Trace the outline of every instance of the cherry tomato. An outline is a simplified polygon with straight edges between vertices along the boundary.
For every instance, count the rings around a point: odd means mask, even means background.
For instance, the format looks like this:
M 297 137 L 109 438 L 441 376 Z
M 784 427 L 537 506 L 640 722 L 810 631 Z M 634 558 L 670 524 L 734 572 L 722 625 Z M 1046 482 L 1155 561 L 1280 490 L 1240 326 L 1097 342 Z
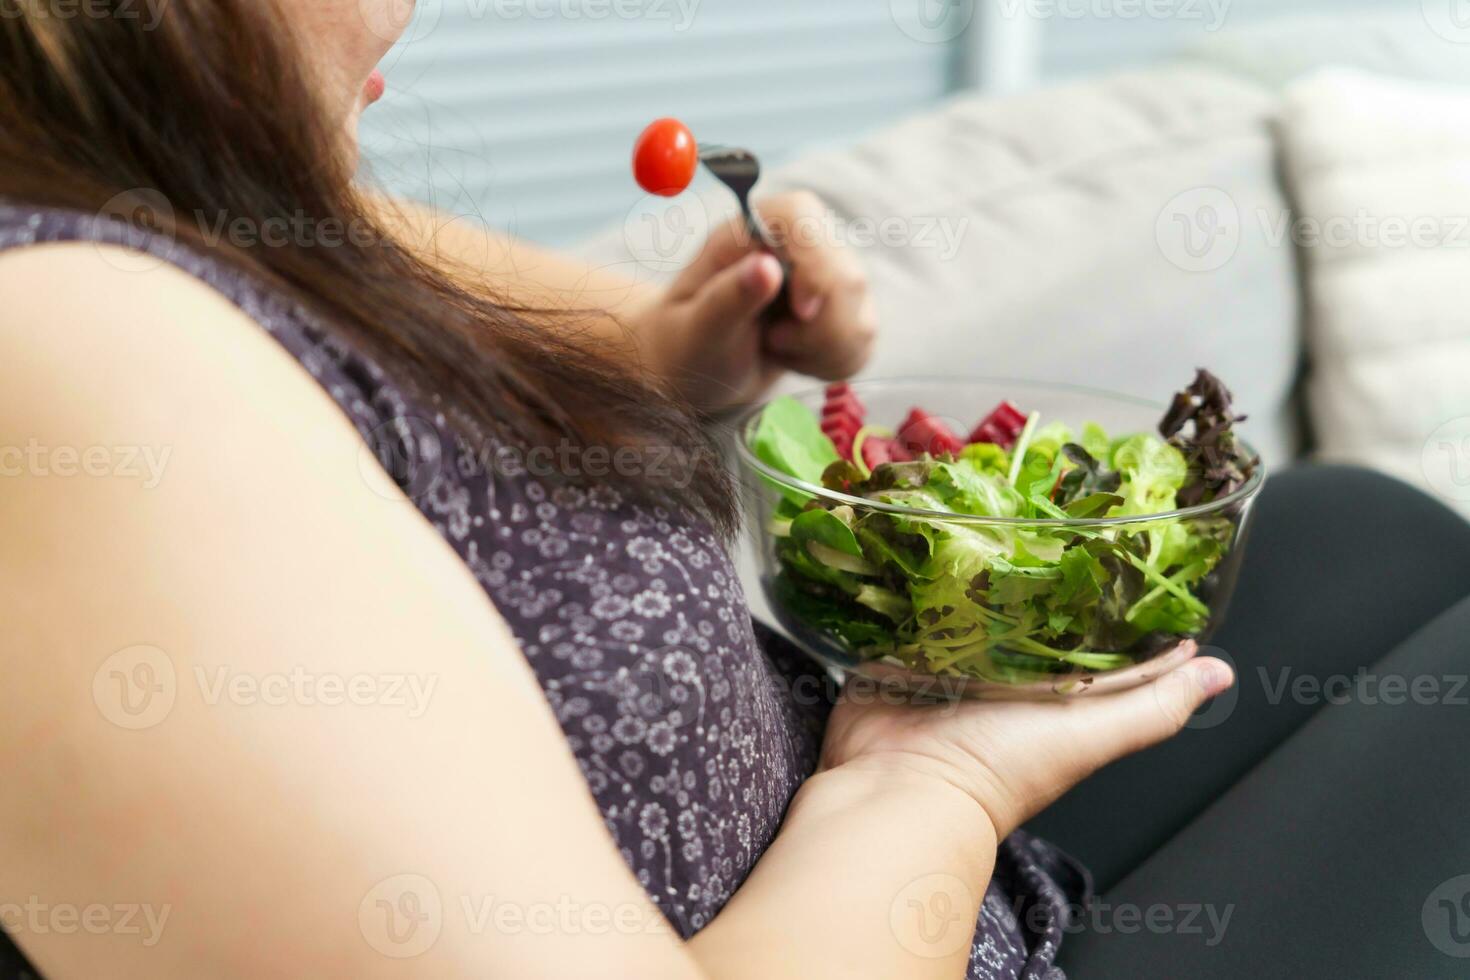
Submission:
M 634 175 L 639 185 L 648 193 L 669 197 L 676 196 L 688 188 L 693 179 L 699 163 L 698 145 L 689 129 L 680 121 L 670 118 L 661 118 L 649 125 L 640 136 L 635 145 L 633 160 Z

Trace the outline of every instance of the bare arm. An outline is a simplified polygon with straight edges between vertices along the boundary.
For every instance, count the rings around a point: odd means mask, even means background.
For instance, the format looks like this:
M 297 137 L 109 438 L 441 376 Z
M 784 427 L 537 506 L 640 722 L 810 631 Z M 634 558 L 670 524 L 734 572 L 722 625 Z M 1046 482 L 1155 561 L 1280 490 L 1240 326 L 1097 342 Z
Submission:
M 529 307 L 560 311 L 595 311 L 624 317 L 656 299 L 662 288 L 647 277 L 636 277 L 636 268 L 607 268 L 500 233 L 472 216 L 445 213 L 421 202 L 366 192 L 365 198 L 388 230 L 431 263 L 470 287 L 486 289 L 495 296 Z M 607 318 L 601 324 L 603 338 L 622 343 L 623 331 Z
M 561 320 L 612 354 L 665 382 L 701 409 L 718 410 L 754 400 L 786 370 L 830 380 L 852 376 L 866 364 L 877 332 L 876 307 L 856 252 L 829 238 L 825 205 L 810 193 L 777 196 L 758 204 L 767 223 L 783 241 L 792 270 L 789 288 L 793 316 L 776 324 L 764 321 L 761 314 L 782 287 L 782 266 L 753 243 L 739 220 L 715 228 L 688 267 L 668 286 L 635 278 L 636 267 L 608 269 L 498 234 L 472 217 L 447 215 L 421 203 L 369 195 L 368 199 L 390 231 L 470 288 L 485 290 L 507 302 L 563 313 Z
M 467 569 L 407 500 L 386 499 L 360 475 L 365 458 L 357 433 L 302 368 L 222 298 L 172 269 L 125 273 L 90 246 L 54 246 L 0 258 L 0 357 L 0 445 L 43 448 L 0 480 L 0 670 L 0 768 L 0 895 L 33 896 L 42 909 L 115 909 L 104 928 L 63 930 L 8 918 L 4 925 L 48 977 L 224 978 L 275 975 L 434 978 L 481 976 L 800 977 L 958 977 L 967 949 L 918 947 L 890 912 L 940 882 L 964 903 L 984 894 L 995 838 L 1018 819 L 960 757 L 935 750 L 957 740 L 881 712 L 840 710 L 826 771 L 803 788 L 777 841 L 727 909 L 690 944 L 671 934 L 616 851 L 557 725 L 512 636 Z M 115 456 L 106 475 L 59 476 L 60 448 L 147 448 L 167 463 L 153 480 Z M 535 930 L 492 911 L 573 907 L 578 915 Z M 1097 737 L 1058 782 L 1128 747 Z M 1038 721 L 1071 744 L 1088 735 L 1086 713 Z M 985 729 L 962 713 L 934 724 Z

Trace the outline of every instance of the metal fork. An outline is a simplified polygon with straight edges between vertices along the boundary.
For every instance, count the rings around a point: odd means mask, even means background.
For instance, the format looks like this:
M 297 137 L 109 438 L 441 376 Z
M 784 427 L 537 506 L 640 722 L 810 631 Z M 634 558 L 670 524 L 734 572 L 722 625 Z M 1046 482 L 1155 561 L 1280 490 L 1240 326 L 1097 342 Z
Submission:
M 758 212 L 751 206 L 750 195 L 761 175 L 761 166 L 755 155 L 747 150 L 716 145 L 701 144 L 699 148 L 701 162 L 734 193 L 740 205 L 747 228 L 753 239 L 780 261 L 783 272 L 783 284 L 777 296 L 762 314 L 765 320 L 772 322 L 790 317 L 789 286 L 791 265 L 784 251 L 776 242 Z

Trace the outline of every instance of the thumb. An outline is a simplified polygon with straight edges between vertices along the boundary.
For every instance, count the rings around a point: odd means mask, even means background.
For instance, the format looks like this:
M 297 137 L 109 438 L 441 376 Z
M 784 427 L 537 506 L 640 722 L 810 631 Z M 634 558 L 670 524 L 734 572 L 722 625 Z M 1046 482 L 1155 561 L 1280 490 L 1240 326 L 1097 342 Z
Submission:
M 1093 746 L 1098 756 L 1091 761 L 1100 766 L 1168 739 L 1179 733 L 1205 702 L 1229 689 L 1235 682 L 1234 672 L 1226 662 L 1213 658 L 1197 658 L 1147 684 L 1126 692 L 1100 698 L 1092 705 L 1100 714 L 1088 727 L 1096 736 Z
M 769 254 L 760 253 L 747 256 L 707 280 L 692 296 L 696 320 L 702 324 L 735 324 L 754 317 L 775 298 L 781 287 L 783 273 L 779 261 Z

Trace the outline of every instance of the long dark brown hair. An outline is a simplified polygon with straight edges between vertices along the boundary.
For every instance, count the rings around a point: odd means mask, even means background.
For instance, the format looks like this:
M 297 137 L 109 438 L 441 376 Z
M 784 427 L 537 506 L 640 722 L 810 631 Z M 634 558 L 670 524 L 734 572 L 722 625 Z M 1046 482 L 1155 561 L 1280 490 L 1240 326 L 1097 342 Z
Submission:
M 396 245 L 373 206 L 352 184 L 353 155 L 319 96 L 312 70 L 271 0 L 170 0 L 161 8 L 134 0 L 84 4 L 69 17 L 57 17 L 52 0 L 0 0 L 0 198 L 97 214 L 140 188 L 168 202 L 160 231 L 213 254 L 302 301 L 393 373 L 396 381 L 441 407 L 474 437 L 515 435 L 526 444 L 671 450 L 685 467 L 671 479 L 655 473 L 609 473 L 629 491 L 687 504 L 727 532 L 735 523 L 730 481 L 689 408 L 651 379 L 576 341 L 577 330 L 480 291 Z M 336 247 L 241 247 L 199 228 L 192 215 L 263 225 L 303 215 L 317 225 L 357 230 Z

